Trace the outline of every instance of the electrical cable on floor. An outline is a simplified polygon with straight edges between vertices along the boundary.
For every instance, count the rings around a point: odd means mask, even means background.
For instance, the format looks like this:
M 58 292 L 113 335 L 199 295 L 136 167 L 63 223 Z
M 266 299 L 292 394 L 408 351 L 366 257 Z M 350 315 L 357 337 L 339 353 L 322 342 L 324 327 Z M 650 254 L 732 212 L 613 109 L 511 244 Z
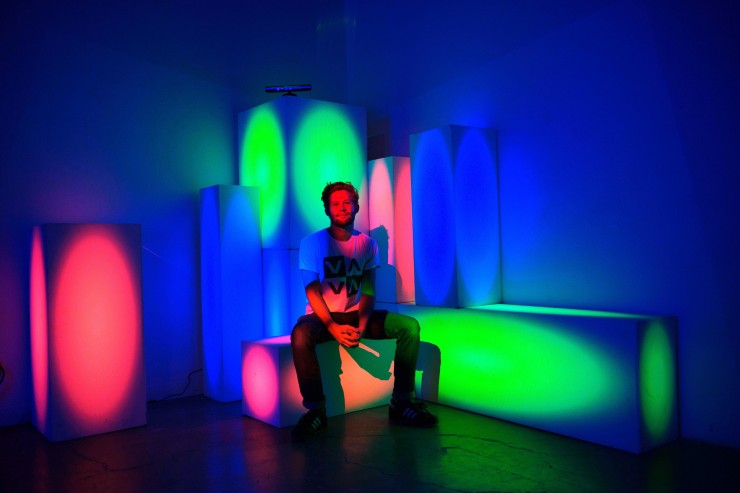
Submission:
M 179 397 L 185 394 L 189 388 L 191 384 L 191 380 L 193 375 L 204 370 L 202 369 L 203 368 L 192 371 L 188 375 L 188 381 L 185 387 L 182 392 L 175 394 L 169 395 L 160 399 L 150 400 L 149 403 L 153 403 L 160 402 Z

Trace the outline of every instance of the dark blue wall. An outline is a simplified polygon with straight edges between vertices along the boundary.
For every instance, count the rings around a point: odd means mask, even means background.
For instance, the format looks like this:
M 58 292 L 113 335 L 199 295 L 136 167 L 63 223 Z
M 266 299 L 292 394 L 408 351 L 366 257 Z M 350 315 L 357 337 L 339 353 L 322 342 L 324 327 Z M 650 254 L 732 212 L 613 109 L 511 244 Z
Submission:
M 740 304 L 736 303 L 740 286 L 740 193 L 740 145 L 739 132 L 740 98 L 738 9 L 718 4 L 625 1 L 573 13 L 573 17 L 486 59 L 485 50 L 500 33 L 478 33 L 467 46 L 459 41 L 469 35 L 452 22 L 444 34 L 467 51 L 462 58 L 479 60 L 478 66 L 437 78 L 440 84 L 386 107 L 370 127 L 396 154 L 408 153 L 408 134 L 450 123 L 495 128 L 499 130 L 503 296 L 506 303 L 627 311 L 678 316 L 681 423 L 683 436 L 740 446 L 740 365 Z M 463 62 L 424 52 L 424 39 L 417 38 L 419 57 L 435 67 L 415 74 L 424 86 L 425 76 Z M 497 8 L 480 3 L 475 15 L 496 18 Z M 423 38 L 424 30 L 413 31 Z
M 30 380 L 28 318 L 28 272 L 31 229 L 34 224 L 53 222 L 121 222 L 142 224 L 143 254 L 144 331 L 148 397 L 153 400 L 184 390 L 189 372 L 201 367 L 198 250 L 198 189 L 217 183 L 235 183 L 234 139 L 236 111 L 242 107 L 233 91 L 90 42 L 81 41 L 61 18 L 46 18 L 41 11 L 33 15 L 18 14 L 4 27 L 2 44 L 3 64 L 0 92 L 2 112 L 0 170 L 2 223 L 0 231 L 0 362 L 8 372 L 0 390 L 0 425 L 13 424 L 30 417 Z M 201 392 L 198 380 L 188 392 Z
M 155 11 L 158 16 L 142 25 L 138 11 L 125 18 L 116 10 L 93 37 L 88 24 L 101 21 L 107 7 L 97 4 L 96 17 L 63 19 L 27 2 L 5 2 L 0 33 L 2 122 L 0 164 L 0 361 L 9 374 L 0 388 L 0 425 L 28 419 L 29 397 L 27 270 L 31 225 L 56 221 L 140 222 L 143 226 L 145 335 L 149 398 L 159 398 L 182 390 L 189 372 L 201 366 L 196 192 L 202 187 L 235 182 L 235 114 L 264 100 L 242 85 L 219 85 L 227 78 L 259 87 L 271 83 L 315 83 L 314 97 L 368 108 L 371 157 L 409 154 L 409 134 L 451 123 L 496 128 L 499 138 L 504 300 L 510 303 L 631 311 L 675 315 L 679 318 L 681 422 L 683 436 L 740 447 L 740 328 L 739 193 L 740 140 L 738 136 L 740 17 L 732 1 L 617 0 L 556 2 L 464 0 L 456 1 L 319 1 L 326 15 L 320 23 L 304 9 L 283 17 L 261 16 L 252 6 L 213 8 L 206 20 L 203 10 Z M 214 72 L 192 70 L 187 58 L 170 56 L 184 41 L 191 53 L 209 53 Z M 254 27 L 236 33 L 245 41 L 226 53 L 223 37 L 234 30 L 234 18 L 244 18 Z M 199 24 L 220 17 L 230 21 L 203 30 Z M 291 23 L 276 36 L 264 26 L 279 26 Z M 289 80 L 305 70 L 305 80 Z M 105 31 L 106 43 L 93 42 Z

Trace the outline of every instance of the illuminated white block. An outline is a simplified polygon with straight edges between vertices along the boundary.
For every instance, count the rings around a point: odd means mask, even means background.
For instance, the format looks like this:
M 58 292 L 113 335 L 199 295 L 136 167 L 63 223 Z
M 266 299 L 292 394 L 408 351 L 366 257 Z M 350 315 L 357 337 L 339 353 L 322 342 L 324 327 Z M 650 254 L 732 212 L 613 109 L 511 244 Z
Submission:
M 467 307 L 501 302 L 501 284 L 498 212 L 498 188 L 496 154 L 496 133 L 491 130 L 451 125 L 411 135 L 411 176 L 413 211 L 415 291 L 416 305 L 446 307 Z
M 146 392 L 143 354 L 141 284 L 141 230 L 139 225 L 89 224 L 48 224 L 34 229 L 31 259 L 31 340 L 33 395 L 32 423 L 48 440 L 57 441 L 114 431 L 146 424 Z
M 676 354 L 676 322 L 673 318 L 608 312 L 506 305 L 499 304 L 467 309 L 457 309 L 388 304 L 380 307 L 412 316 L 420 322 L 422 340 L 438 346 L 444 361 L 439 376 L 438 398 L 424 397 L 442 404 L 552 432 L 636 453 L 646 451 L 678 438 L 678 416 Z M 454 329 L 464 327 L 464 333 Z
M 333 341 L 321 344 L 317 348 L 328 417 L 388 404 L 393 388 L 393 361 L 396 345 L 395 340 L 363 340 L 359 348 L 346 349 Z M 303 405 L 293 362 L 290 335 L 257 341 L 242 341 L 242 411 L 244 415 L 252 417 L 277 427 L 293 426 L 306 410 Z
M 376 300 L 380 302 L 414 302 L 414 276 L 411 190 L 410 159 L 406 157 L 388 157 L 368 162 L 369 188 L 369 208 L 370 236 L 375 239 L 379 247 L 381 265 L 376 274 Z
M 241 396 L 240 381 L 240 345 L 242 340 L 256 340 L 264 337 L 263 308 L 262 256 L 259 229 L 259 189 L 252 187 L 218 185 L 200 191 L 201 218 L 201 282 L 204 394 L 213 399 L 224 402 L 239 400 Z
M 351 181 L 360 192 L 360 209 L 355 226 L 362 231 L 367 231 L 366 162 L 366 114 L 363 108 L 297 97 L 281 97 L 238 114 L 239 180 L 240 185 L 255 186 L 261 188 L 261 231 L 263 248 L 297 249 L 302 238 L 328 225 L 328 219 L 324 214 L 321 193 L 327 182 Z

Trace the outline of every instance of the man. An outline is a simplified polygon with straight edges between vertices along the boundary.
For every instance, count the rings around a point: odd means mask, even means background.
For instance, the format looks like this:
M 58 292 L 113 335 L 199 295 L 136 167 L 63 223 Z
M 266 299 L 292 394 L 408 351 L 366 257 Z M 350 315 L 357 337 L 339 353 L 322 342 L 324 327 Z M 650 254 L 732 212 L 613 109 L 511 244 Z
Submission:
M 307 298 L 306 314 L 300 317 L 293 329 L 291 339 L 294 362 L 304 406 L 309 410 L 301 418 L 292 433 L 294 441 L 302 441 L 327 427 L 325 400 L 315 345 L 334 339 L 347 348 L 357 347 L 362 336 L 369 339 L 397 339 L 397 345 L 394 363 L 394 388 L 389 410 L 389 421 L 416 426 L 429 427 L 437 425 L 438 419 L 429 412 L 423 404 L 412 400 L 419 343 L 419 324 L 414 318 L 382 310 L 374 310 L 375 292 L 375 269 L 379 267 L 378 248 L 376 242 L 365 234 L 354 229 L 354 221 L 359 208 L 359 194 L 350 182 L 328 183 L 321 194 L 325 212 L 331 221 L 329 227 L 308 236 L 301 241 L 299 255 L 299 267 Z

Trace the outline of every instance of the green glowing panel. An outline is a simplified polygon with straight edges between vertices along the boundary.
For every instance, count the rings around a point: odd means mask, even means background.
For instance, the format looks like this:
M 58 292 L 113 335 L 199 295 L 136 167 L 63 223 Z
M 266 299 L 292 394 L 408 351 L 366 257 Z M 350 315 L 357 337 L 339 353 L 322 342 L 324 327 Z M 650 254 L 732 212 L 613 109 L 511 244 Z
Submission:
M 313 104 L 303 109 L 296 119 L 297 125 L 291 149 L 291 172 L 296 208 L 291 217 L 291 242 L 297 247 L 300 239 L 312 232 L 327 227 L 327 221 L 321 200 L 321 193 L 326 184 L 333 181 L 350 181 L 360 190 L 361 196 L 360 212 L 356 219 L 356 228 L 363 230 L 367 230 L 367 201 L 366 184 L 367 167 L 365 137 L 365 112 L 348 106 L 324 102 L 311 101 Z
M 677 389 L 675 369 L 676 365 L 676 356 L 675 349 L 676 345 L 674 324 L 670 320 L 656 319 L 646 323 L 641 335 L 639 377 L 641 410 L 645 432 L 643 439 L 645 448 L 664 443 L 666 435 L 675 437 L 677 428 Z
M 274 107 L 263 105 L 240 115 L 239 120 L 240 149 L 239 168 L 239 185 L 260 187 L 261 232 L 263 246 L 280 246 L 280 225 L 286 221 L 287 176 L 286 169 L 287 165 L 284 136 L 280 116 Z
M 321 191 L 328 181 L 350 181 L 360 190 L 361 202 L 355 225 L 359 229 L 367 232 L 368 220 L 367 200 L 366 117 L 364 109 L 339 104 L 297 97 L 282 97 L 239 114 L 238 123 L 239 169 L 239 184 L 260 187 L 261 232 L 263 248 L 298 248 L 300 240 L 307 235 L 328 225 L 321 200 Z
M 466 309 L 437 308 L 402 304 L 382 306 L 416 317 L 422 326 L 422 340 L 438 347 L 441 361 L 437 388 L 433 391 L 421 392 L 420 397 L 463 409 L 637 453 L 667 442 L 676 437 L 675 336 L 671 319 L 604 312 L 496 305 Z M 420 368 L 429 366 L 420 354 Z

